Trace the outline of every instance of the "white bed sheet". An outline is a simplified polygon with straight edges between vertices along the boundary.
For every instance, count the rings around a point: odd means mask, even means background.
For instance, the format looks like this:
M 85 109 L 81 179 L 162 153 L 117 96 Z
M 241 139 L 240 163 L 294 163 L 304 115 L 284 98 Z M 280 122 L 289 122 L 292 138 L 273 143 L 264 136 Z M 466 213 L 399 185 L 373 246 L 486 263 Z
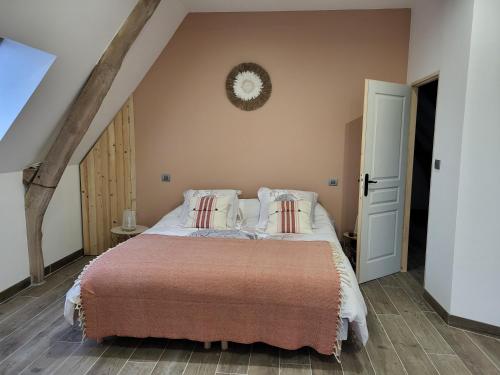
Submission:
M 315 228 L 312 234 L 292 234 L 270 235 L 256 229 L 259 216 L 259 201 L 255 199 L 240 199 L 240 220 L 238 220 L 237 229 L 248 232 L 255 233 L 262 239 L 278 239 L 300 241 L 325 241 L 332 242 L 340 248 L 340 244 L 336 235 L 333 222 L 324 208 L 318 203 L 315 212 Z M 341 308 L 341 316 L 344 321 L 342 334 L 342 340 L 347 339 L 348 322 L 353 331 L 365 345 L 368 339 L 368 331 L 366 321 L 367 308 L 359 287 L 355 274 L 345 254 L 342 262 L 349 278 L 341 281 L 341 286 L 343 297 Z M 144 232 L 146 234 L 153 234 L 179 236 L 188 236 L 198 230 L 191 228 L 186 228 L 180 223 L 181 205 L 161 219 L 156 225 Z M 67 294 L 65 308 L 65 317 L 73 325 L 75 303 L 79 303 L 79 284 L 77 281 Z
M 243 214 L 243 220 L 239 221 L 237 229 L 258 234 L 260 238 L 281 239 L 299 241 L 325 241 L 332 242 L 338 246 L 341 247 L 334 228 L 334 224 L 327 211 L 318 203 L 315 210 L 315 228 L 312 234 L 302 234 L 270 235 L 256 229 L 258 221 L 259 215 L 258 207 L 259 203 L 258 199 L 240 199 L 240 207 Z M 343 298 L 341 309 L 341 317 L 349 322 L 353 330 L 365 345 L 369 337 L 366 322 L 367 309 L 354 272 L 347 257 L 343 256 L 343 266 L 347 270 L 348 280 L 341 283 Z M 183 227 L 179 220 L 180 208 L 177 208 L 163 217 L 158 223 L 144 233 L 183 236 L 188 236 L 197 230 Z M 343 339 L 347 339 L 347 324 L 344 324 Z

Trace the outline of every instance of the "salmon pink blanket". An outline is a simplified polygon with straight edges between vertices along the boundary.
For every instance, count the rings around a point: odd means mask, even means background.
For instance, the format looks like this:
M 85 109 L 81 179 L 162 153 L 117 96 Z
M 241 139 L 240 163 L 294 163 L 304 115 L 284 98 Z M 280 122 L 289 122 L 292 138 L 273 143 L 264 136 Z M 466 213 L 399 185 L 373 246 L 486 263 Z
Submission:
M 145 234 L 130 240 L 105 253 L 88 266 L 81 276 L 82 319 L 87 337 L 95 339 L 111 336 L 181 338 L 199 341 L 229 341 L 243 343 L 261 342 L 287 349 L 309 346 L 324 354 L 339 354 L 340 346 L 337 339 L 341 298 L 340 281 L 329 243 L 321 241 L 244 240 L 240 239 L 181 237 Z

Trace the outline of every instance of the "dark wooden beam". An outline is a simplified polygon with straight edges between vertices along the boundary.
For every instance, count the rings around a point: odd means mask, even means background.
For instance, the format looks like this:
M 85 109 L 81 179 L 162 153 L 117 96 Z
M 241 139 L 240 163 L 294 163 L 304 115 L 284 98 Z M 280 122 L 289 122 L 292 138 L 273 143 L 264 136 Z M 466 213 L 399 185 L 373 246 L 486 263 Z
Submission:
M 42 225 L 44 216 L 49 203 L 65 169 L 71 157 L 88 129 L 110 88 L 122 64 L 124 57 L 146 23 L 154 12 L 161 0 L 139 0 L 135 7 L 111 42 L 92 72 L 68 111 L 68 115 L 59 133 L 28 187 L 25 199 L 25 208 L 31 281 L 35 284 L 43 282 L 44 276 L 44 267 L 42 247 Z

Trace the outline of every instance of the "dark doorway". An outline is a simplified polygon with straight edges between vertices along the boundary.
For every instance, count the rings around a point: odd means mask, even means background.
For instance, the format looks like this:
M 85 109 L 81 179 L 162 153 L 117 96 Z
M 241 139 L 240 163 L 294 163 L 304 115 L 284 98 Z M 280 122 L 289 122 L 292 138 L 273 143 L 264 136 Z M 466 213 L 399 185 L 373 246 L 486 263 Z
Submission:
M 408 260 L 408 271 L 412 272 L 422 283 L 424 274 L 426 246 L 429 199 L 433 153 L 433 146 L 438 80 L 436 80 L 419 87 L 418 92 L 416 127 L 412 187 L 409 237 Z

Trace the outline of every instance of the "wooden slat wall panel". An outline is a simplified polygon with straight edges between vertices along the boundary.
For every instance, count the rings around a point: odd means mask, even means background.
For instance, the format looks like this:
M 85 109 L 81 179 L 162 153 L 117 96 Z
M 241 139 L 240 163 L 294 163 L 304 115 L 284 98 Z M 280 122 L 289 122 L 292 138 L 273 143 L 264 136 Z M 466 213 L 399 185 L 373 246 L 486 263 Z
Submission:
M 130 170 L 130 136 L 129 115 L 129 111 L 128 109 L 129 103 L 126 104 L 123 110 L 123 124 L 122 128 L 123 132 L 123 149 L 124 157 L 123 155 L 124 179 L 124 204 L 130 201 L 131 195 L 130 183 L 131 179 Z
M 96 218 L 97 220 L 95 225 L 97 234 L 97 249 L 104 249 L 104 238 L 103 217 L 104 215 L 102 197 L 103 188 L 102 183 L 102 169 L 101 160 L 102 156 L 101 149 L 101 137 L 93 147 L 94 159 L 95 176 L 96 212 Z
M 135 157 L 135 136 L 130 136 L 130 165 L 131 187 L 130 191 L 132 203 L 132 209 L 136 211 L 136 181 L 135 162 L 136 158 Z M 134 114 L 133 97 L 130 97 L 129 102 L 129 120 L 130 134 L 135 135 L 135 125 Z
M 116 187 L 117 191 L 116 196 L 117 208 L 118 216 L 120 221 L 120 215 L 123 211 L 124 205 L 124 187 L 125 183 L 124 176 L 124 163 L 123 140 L 123 134 L 122 111 L 115 117 L 114 126 L 116 151 L 116 155 L 120 155 L 121 156 L 116 158 L 116 166 L 115 164 L 117 180 Z
M 90 152 L 88 156 L 88 169 L 87 173 L 88 177 L 88 184 L 87 188 L 89 192 L 89 204 L 88 208 L 89 214 L 89 222 L 88 229 L 89 227 L 90 247 L 87 251 L 87 254 L 92 255 L 96 254 L 97 244 L 97 222 L 96 199 L 96 191 L 94 161 L 94 152 Z
M 111 245 L 111 228 L 121 224 L 123 209 L 136 209 L 135 148 L 133 108 L 133 101 L 130 97 L 125 104 L 105 130 L 80 165 L 84 250 L 86 255 L 98 255 L 107 250 Z
M 80 165 L 81 185 L 81 201 L 82 207 L 89 207 L 88 190 L 87 188 L 88 184 L 88 171 L 87 167 L 88 161 L 84 160 Z M 85 249 L 90 249 L 89 219 L 89 210 L 82 210 L 83 237 L 83 245 Z
M 116 155 L 115 132 L 115 126 L 114 121 L 108 126 L 107 132 L 108 134 L 109 166 L 109 183 L 110 205 L 110 211 L 112 227 L 118 225 L 119 221 L 117 201 L 116 199 L 117 193 L 117 185 L 116 162 Z

